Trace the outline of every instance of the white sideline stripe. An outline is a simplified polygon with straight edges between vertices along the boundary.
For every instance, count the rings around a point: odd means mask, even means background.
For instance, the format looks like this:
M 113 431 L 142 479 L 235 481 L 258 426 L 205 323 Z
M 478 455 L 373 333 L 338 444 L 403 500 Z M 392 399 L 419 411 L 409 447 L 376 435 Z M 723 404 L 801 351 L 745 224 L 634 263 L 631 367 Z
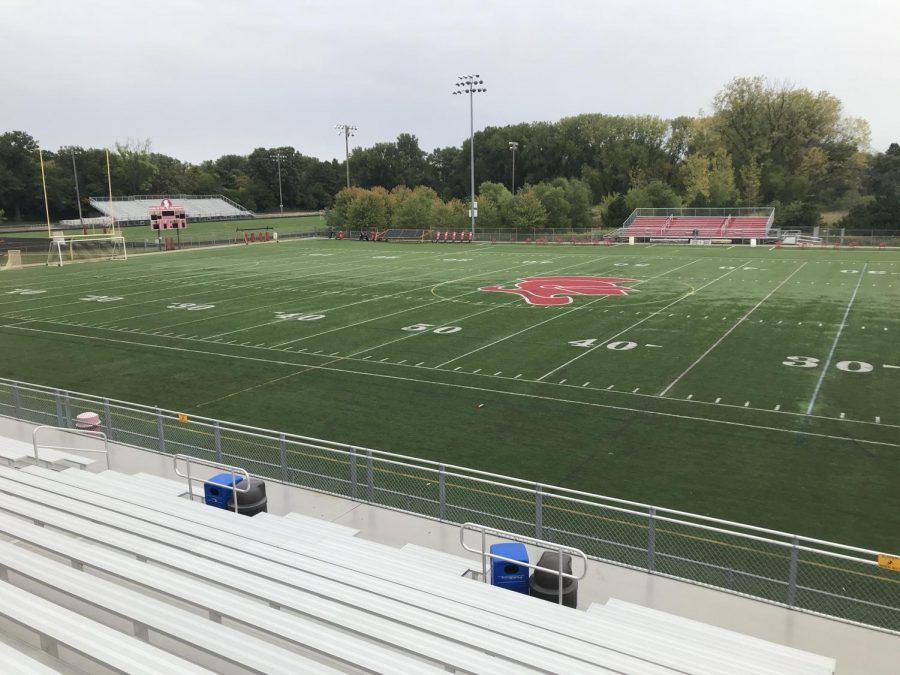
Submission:
M 835 337 L 825 363 L 822 367 L 818 380 L 806 411 L 807 416 L 811 414 L 820 391 L 822 384 L 827 373 L 839 340 L 858 291 L 865 276 L 867 269 L 868 263 L 864 263 L 861 273 L 847 306 Z
M 668 304 L 645 317 L 594 346 L 584 351 L 561 365 L 538 378 L 537 381 L 542 381 L 547 377 L 568 366 L 587 355 L 645 322 L 671 307 L 679 302 L 734 272 L 752 261 L 746 261 L 740 266 L 728 271 L 687 294 L 681 296 Z M 685 265 L 670 271 L 674 272 L 688 265 Z
M 516 392 L 393 375 L 330 367 L 324 364 L 313 365 L 239 354 L 231 354 L 177 346 L 156 344 L 96 336 L 88 336 L 60 331 L 41 329 L 22 326 L 3 326 L 16 330 L 84 339 L 89 340 L 195 354 L 299 368 L 378 378 L 412 382 L 518 396 L 526 396 Z M 719 422 L 702 417 L 661 413 L 606 404 L 598 404 L 540 395 L 532 395 L 533 398 L 554 401 L 588 405 L 651 414 L 667 415 L 700 421 Z M 900 444 L 892 444 L 823 435 L 824 437 L 900 447 Z M 632 394 L 628 392 L 614 392 L 625 396 L 658 399 L 657 395 L 643 394 Z M 757 428 L 796 433 L 807 433 L 813 437 L 818 434 L 761 426 Z M 721 396 L 712 403 L 694 400 L 689 403 L 702 406 L 718 404 L 721 400 Z M 782 411 L 778 415 L 808 417 L 802 413 Z M 875 425 L 865 420 L 848 420 L 848 422 L 869 426 Z M 562 385 L 543 382 L 547 387 L 560 387 L 579 388 L 572 385 Z M 810 415 L 813 419 L 834 420 L 830 416 Z M 609 385 L 605 390 L 592 388 L 591 391 L 601 392 L 614 389 L 615 385 Z M 900 428 L 900 425 L 881 423 L 882 427 Z M 762 408 L 752 408 L 753 411 L 767 413 L 771 410 Z M 740 423 L 733 423 L 739 426 L 755 427 L 755 425 Z M 723 404 L 722 407 L 743 408 L 740 406 Z M 489 378 L 494 376 L 479 374 L 473 376 Z M 505 376 L 497 379 L 505 380 L 516 379 Z M 350 359 L 339 357 L 332 362 Z M 433 368 L 427 367 L 425 369 L 440 372 Z M 363 362 L 369 357 L 357 360 Z M 672 401 L 677 399 L 665 399 Z M 531 382 L 536 380 L 525 380 Z
M 477 352 L 490 347 L 547 323 L 594 304 L 611 296 L 601 296 L 595 300 L 554 315 L 547 319 L 527 327 L 521 330 L 474 349 L 461 355 L 440 364 L 435 367 L 440 368 L 460 359 L 465 358 Z M 636 283 L 634 285 L 648 281 L 683 268 L 700 260 L 696 259 L 688 263 Z M 538 377 L 538 382 L 542 379 Z
M 726 332 L 697 359 L 660 392 L 659 396 L 663 396 L 707 356 L 751 315 L 757 309 L 796 274 L 806 266 L 804 262 L 790 274 L 743 316 L 736 321 Z

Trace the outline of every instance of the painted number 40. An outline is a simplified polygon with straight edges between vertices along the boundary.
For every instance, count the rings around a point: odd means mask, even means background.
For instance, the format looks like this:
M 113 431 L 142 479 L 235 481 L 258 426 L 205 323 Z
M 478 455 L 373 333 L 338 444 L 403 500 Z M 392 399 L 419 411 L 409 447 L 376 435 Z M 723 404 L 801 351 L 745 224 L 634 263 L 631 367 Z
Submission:
M 639 344 L 629 341 L 616 341 L 606 344 L 607 349 L 615 351 L 624 351 L 636 348 Z M 570 345 L 583 348 L 589 348 L 593 347 L 598 343 L 598 339 L 594 338 L 589 339 L 577 340 L 568 342 Z
M 838 362 L 834 365 L 837 369 L 845 372 L 856 373 L 866 373 L 874 371 L 874 366 L 868 362 L 846 360 Z M 782 364 L 786 366 L 806 368 L 814 368 L 818 367 L 820 363 L 820 359 L 814 357 L 802 356 L 787 356 Z

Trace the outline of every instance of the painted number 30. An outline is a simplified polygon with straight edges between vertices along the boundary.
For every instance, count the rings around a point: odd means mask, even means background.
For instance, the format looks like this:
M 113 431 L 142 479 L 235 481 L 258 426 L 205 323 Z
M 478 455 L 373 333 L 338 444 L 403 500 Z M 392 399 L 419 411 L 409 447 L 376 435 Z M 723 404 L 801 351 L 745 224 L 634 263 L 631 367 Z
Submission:
M 860 361 L 848 361 L 836 362 L 835 367 L 841 371 L 853 373 L 866 373 L 871 372 L 875 369 L 872 364 Z M 807 368 L 814 368 L 818 367 L 820 363 L 820 359 L 814 357 L 802 356 L 789 356 L 781 363 L 787 366 Z

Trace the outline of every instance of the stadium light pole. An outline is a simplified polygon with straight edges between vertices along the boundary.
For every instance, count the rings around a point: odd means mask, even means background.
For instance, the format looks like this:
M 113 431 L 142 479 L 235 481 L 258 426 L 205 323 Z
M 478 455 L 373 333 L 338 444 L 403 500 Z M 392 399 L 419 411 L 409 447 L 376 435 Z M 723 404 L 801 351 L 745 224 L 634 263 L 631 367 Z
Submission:
M 280 215 L 284 216 L 283 207 L 282 175 L 281 172 L 281 161 L 283 158 L 280 152 L 276 152 L 271 159 L 277 163 L 278 178 L 279 192 L 279 201 Z
M 335 125 L 335 129 L 339 131 L 339 133 L 343 135 L 345 139 L 345 154 L 346 176 L 347 188 L 351 187 L 350 186 L 349 155 L 349 137 L 354 136 L 357 129 L 354 125 L 346 124 Z
M 479 74 L 458 76 L 456 85 L 457 89 L 451 93 L 454 95 L 461 95 L 468 94 L 470 101 L 470 181 L 471 195 L 470 206 L 471 228 L 472 235 L 474 238 L 476 214 L 475 189 L 474 154 L 474 93 L 485 93 L 487 89 L 481 87 L 484 83 Z
M 80 193 L 74 148 L 70 148 L 70 152 L 72 161 L 76 194 L 76 195 L 80 224 L 84 232 L 84 221 L 83 217 Z
M 511 179 L 512 190 L 511 190 L 513 197 L 515 194 L 515 154 L 518 147 L 518 142 L 510 141 L 509 143 L 509 147 L 512 152 L 512 181 Z

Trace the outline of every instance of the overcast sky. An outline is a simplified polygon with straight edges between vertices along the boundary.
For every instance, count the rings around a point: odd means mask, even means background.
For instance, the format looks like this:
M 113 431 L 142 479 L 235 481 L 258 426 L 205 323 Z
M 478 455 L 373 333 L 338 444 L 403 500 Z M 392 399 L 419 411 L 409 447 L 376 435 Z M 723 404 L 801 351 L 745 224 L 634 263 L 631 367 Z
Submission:
M 360 128 L 352 142 L 366 146 L 409 132 L 417 135 L 423 149 L 459 144 L 469 131 L 467 102 L 450 95 L 458 74 L 479 73 L 489 91 L 475 99 L 475 129 L 527 121 L 550 121 L 580 113 L 687 115 L 710 109 L 714 94 L 734 76 L 761 75 L 814 90 L 827 90 L 842 99 L 847 114 L 868 119 L 876 151 L 900 139 L 900 2 L 896 0 L 543 0 L 343 1 L 305 0 L 0 0 L 0 131 L 26 130 L 49 150 L 64 145 L 105 147 L 131 139 L 151 139 L 153 150 L 194 162 L 228 153 L 246 154 L 256 147 L 293 146 L 305 154 L 327 159 L 343 156 L 343 142 L 333 125 L 346 121 Z

